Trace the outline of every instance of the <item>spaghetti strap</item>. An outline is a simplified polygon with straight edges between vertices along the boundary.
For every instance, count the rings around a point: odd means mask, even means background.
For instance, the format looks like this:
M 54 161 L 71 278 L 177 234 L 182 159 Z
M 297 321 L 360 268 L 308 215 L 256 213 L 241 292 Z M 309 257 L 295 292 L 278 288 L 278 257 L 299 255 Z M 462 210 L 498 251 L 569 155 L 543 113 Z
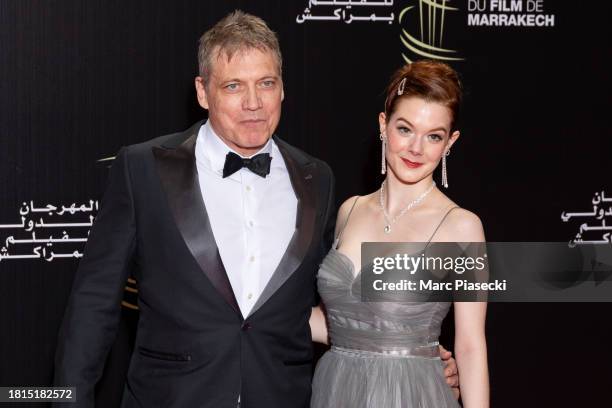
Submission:
M 429 244 L 437 232 L 440 227 L 443 223 L 452 210 L 459 208 L 461 208 L 457 206 L 452 206 L 444 215 L 432 234 L 427 242 L 428 246 Z
M 339 242 L 343 233 L 343 232 L 347 225 L 350 217 L 354 209 L 357 202 L 360 197 L 358 196 L 357 196 L 354 201 L 348 214 L 343 225 L 341 230 L 340 230 L 338 235 L 334 242 L 334 246 L 333 244 L 334 249 L 337 249 L 338 247 Z

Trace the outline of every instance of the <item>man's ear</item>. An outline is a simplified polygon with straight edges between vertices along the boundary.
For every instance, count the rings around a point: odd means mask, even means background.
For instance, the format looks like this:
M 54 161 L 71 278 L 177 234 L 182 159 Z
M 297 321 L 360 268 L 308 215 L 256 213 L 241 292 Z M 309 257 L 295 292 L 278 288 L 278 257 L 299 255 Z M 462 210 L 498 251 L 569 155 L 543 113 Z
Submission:
M 281 93 L 281 101 L 285 100 L 284 99 L 284 88 L 283 86 Z
M 204 80 L 201 76 L 197 76 L 194 81 L 195 85 L 197 98 L 199 105 L 203 108 L 207 110 L 209 109 L 209 106 L 207 98 L 206 87 L 204 81 Z

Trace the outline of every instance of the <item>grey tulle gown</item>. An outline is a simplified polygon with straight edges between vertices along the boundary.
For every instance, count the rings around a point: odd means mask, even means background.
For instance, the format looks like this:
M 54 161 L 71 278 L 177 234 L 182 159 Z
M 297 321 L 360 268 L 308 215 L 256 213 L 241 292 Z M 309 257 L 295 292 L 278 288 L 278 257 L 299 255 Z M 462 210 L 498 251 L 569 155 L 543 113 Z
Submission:
M 361 279 L 355 275 L 352 260 L 336 250 L 337 242 L 322 263 L 318 275 L 318 289 L 326 309 L 331 347 L 318 362 L 313 381 L 312 408 L 436 408 L 459 407 L 443 374 L 443 364 L 439 357 L 438 340 L 441 324 L 450 307 L 450 303 L 419 303 L 361 302 Z

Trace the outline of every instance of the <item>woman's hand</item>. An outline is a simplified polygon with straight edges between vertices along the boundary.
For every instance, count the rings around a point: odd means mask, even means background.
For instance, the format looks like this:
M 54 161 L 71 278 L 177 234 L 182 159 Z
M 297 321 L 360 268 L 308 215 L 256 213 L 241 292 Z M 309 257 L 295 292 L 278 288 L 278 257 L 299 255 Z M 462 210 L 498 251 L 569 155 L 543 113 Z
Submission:
M 315 342 L 325 344 L 329 344 L 328 333 L 325 315 L 320 304 L 317 306 L 312 308 L 311 316 L 310 317 L 309 322 L 311 330 L 312 341 Z
M 447 384 L 451 387 L 453 393 L 456 399 L 459 399 L 460 394 L 459 383 L 459 378 L 457 366 L 456 361 L 452 356 L 452 352 L 448 351 L 441 345 L 439 345 L 440 355 L 441 360 L 444 362 L 445 366 L 444 372 L 446 379 Z

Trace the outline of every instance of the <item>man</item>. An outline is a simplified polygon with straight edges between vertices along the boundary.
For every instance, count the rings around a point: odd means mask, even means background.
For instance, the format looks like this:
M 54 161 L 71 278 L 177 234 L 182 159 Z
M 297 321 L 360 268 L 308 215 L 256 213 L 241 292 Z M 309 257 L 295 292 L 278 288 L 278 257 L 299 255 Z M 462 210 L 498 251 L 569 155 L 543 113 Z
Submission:
M 79 266 L 61 331 L 56 358 L 56 384 L 77 386 L 77 407 L 93 407 L 93 393 L 118 324 L 122 290 L 129 270 L 136 263 L 140 314 L 134 354 L 131 359 L 122 407 L 236 407 L 240 400 L 241 407 L 308 407 L 310 395 L 312 348 L 308 319 L 315 300 L 315 272 L 328 247 L 334 221 L 333 177 L 329 167 L 272 135 L 280 118 L 283 89 L 280 52 L 276 36 L 260 18 L 236 11 L 223 19 L 201 37 L 198 55 L 200 75 L 195 81 L 198 101 L 209 113 L 209 121 L 196 124 L 186 131 L 122 149 L 113 164 L 103 204 L 91 232 L 84 257 Z

